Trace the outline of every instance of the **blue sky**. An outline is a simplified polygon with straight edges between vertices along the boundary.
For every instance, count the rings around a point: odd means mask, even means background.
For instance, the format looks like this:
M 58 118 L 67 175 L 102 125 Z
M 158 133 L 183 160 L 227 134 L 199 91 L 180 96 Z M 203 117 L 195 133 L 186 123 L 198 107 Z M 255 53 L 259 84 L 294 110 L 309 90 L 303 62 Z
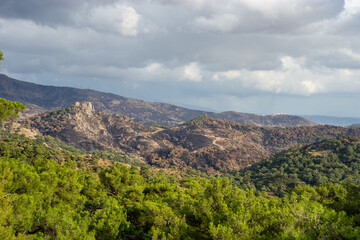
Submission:
M 356 0 L 152 0 L 112 1 L 31 0 L 23 1 L 1 0 L 0 5 L 0 48 L 3 52 L 5 60 L 0 67 L 0 72 L 21 80 L 50 85 L 88 88 L 151 101 L 159 101 L 197 108 L 224 111 L 230 110 L 263 114 L 284 113 L 303 115 L 323 115 L 359 117 L 358 105 L 360 98 L 360 1 Z

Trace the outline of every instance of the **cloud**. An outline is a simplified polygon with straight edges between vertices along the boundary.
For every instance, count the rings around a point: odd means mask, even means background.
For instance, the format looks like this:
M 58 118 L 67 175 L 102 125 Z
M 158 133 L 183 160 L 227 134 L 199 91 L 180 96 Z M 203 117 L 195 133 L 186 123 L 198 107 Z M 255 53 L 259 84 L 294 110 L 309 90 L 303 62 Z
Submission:
M 214 73 L 213 75 L 213 79 L 217 81 L 221 81 L 219 80 L 226 78 L 224 79 L 229 79 L 231 80 L 240 78 L 242 75 L 241 71 L 237 70 L 228 70 L 230 71 L 218 72 Z
M 235 16 L 231 14 L 224 14 L 222 15 L 215 15 L 208 18 L 204 17 L 198 17 L 195 21 L 196 26 L 200 29 L 212 31 L 227 32 L 229 32 L 233 30 L 237 27 L 239 23 L 239 19 Z
M 38 24 L 43 25 L 55 26 L 62 25 L 70 25 L 74 23 L 75 18 L 74 14 L 87 6 L 94 4 L 94 1 L 85 2 L 85 0 L 71 1 L 67 1 L 57 0 L 53 1 L 39 0 L 16 1 L 8 0 L 2 0 L 0 3 L 0 16 L 11 19 L 19 19 L 32 21 Z
M 0 66 L 2 72 L 27 80 L 59 85 L 61 81 L 68 86 L 82 86 L 150 100 L 198 105 L 224 110 L 242 110 L 263 111 L 290 109 L 289 102 L 312 107 L 310 99 L 320 99 L 324 109 L 329 107 L 323 103 L 332 99 L 318 96 L 341 96 L 336 100 L 348 104 L 352 102 L 345 96 L 352 96 L 353 102 L 358 102 L 360 89 L 360 53 L 359 30 L 360 14 L 359 0 L 337 0 L 325 2 L 321 0 L 270 0 L 266 1 L 254 0 L 150 0 L 104 0 L 55 1 L 35 0 L 21 1 L 1 0 L 0 5 L 0 47 L 6 59 Z M 280 107 L 272 107 L 272 98 L 274 103 Z
M 200 82 L 202 79 L 201 71 L 197 63 L 195 62 L 193 62 L 188 65 L 184 66 L 183 74 L 183 78 L 187 80 L 198 82 Z
M 356 14 L 360 12 L 360 2 L 356 0 L 345 0 L 344 6 L 344 10 L 346 13 L 351 15 Z
M 221 72 L 217 72 L 213 73 L 213 79 L 217 82 L 221 82 L 233 87 L 244 88 L 252 91 L 255 89 L 259 91 L 277 94 L 281 94 L 305 96 L 333 92 L 349 92 L 360 91 L 360 81 L 358 80 L 360 76 L 360 70 L 356 69 L 333 69 L 320 66 L 310 68 L 306 67 L 306 62 L 304 58 L 300 58 L 296 59 L 289 56 L 285 56 L 280 59 L 283 65 L 279 68 L 274 70 L 260 70 L 250 71 L 245 69 L 237 70 L 232 70 Z
M 323 0 L 295 0 L 291 1 L 281 0 L 269 0 L 265 1 L 257 0 L 227 0 L 223 1 L 209 0 L 204 5 L 202 1 L 194 1 L 195 8 L 189 11 L 195 14 L 191 23 L 190 28 L 195 23 L 196 30 L 200 30 L 213 32 L 217 31 L 222 32 L 262 32 L 262 31 L 275 33 L 284 32 L 293 32 L 316 31 L 319 29 L 313 29 L 314 25 L 326 20 L 336 17 L 343 10 L 344 0 L 336 0 L 328 2 L 325 5 Z M 173 4 L 177 7 L 182 6 L 189 6 L 188 1 L 157 1 L 153 1 L 169 5 Z
M 341 34 L 354 35 L 358 35 L 360 32 L 358 26 L 358 24 L 360 20 L 360 5 L 359 1 L 355 0 L 345 0 L 344 3 L 342 10 L 335 18 L 332 18 L 324 20 L 321 24 L 321 26 L 324 30 L 327 33 L 336 35 Z
M 283 67 L 286 71 L 301 71 L 302 67 L 302 66 L 304 63 L 304 58 L 296 59 L 293 58 L 289 56 L 285 56 L 280 59 Z
M 102 6 L 92 9 L 90 13 L 89 12 L 89 17 L 90 27 L 93 26 L 99 31 L 107 31 L 120 33 L 125 36 L 137 36 L 138 32 L 138 26 L 141 16 L 132 7 L 118 4 L 114 5 L 108 6 Z
M 204 7 L 210 1 L 204 0 L 156 0 L 159 2 L 163 4 L 170 4 L 183 5 L 195 8 L 196 9 L 198 9 Z
M 343 49 L 339 49 L 338 51 L 343 54 L 352 58 L 353 60 L 360 61 L 360 54 L 358 53 L 353 52 L 351 49 L 345 48 L 341 48 Z
M 101 32 L 106 31 L 120 33 L 125 36 L 136 36 L 138 33 L 138 27 L 141 17 L 133 7 L 122 3 L 122 1 L 112 1 L 114 0 L 100 1 L 93 0 L 87 1 L 83 0 L 75 1 L 62 1 L 58 0 L 54 1 L 34 0 L 19 2 L 8 0 L 0 1 L 0 16 L 4 18 L 13 19 L 20 19 L 30 21 L 36 24 L 53 27 L 65 26 L 67 27 L 80 28 L 89 27 Z

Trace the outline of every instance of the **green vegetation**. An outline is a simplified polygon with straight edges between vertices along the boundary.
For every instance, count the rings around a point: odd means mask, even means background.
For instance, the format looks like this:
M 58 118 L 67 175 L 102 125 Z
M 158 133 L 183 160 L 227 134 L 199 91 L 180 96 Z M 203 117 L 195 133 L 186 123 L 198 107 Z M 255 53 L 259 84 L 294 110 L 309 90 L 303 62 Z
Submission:
M 25 106 L 22 104 L 18 102 L 14 102 L 6 100 L 7 99 L 0 98 L 0 127 L 2 124 L 2 122 L 10 120 L 15 120 L 18 116 L 19 113 L 25 109 Z
M 48 148 L 40 140 L 30 140 L 17 135 L 6 135 L 0 143 L 0 239 L 7 239 L 337 239 L 341 238 L 356 239 L 360 232 L 359 197 L 360 187 L 349 182 L 342 185 L 329 184 L 321 187 L 297 187 L 284 197 L 279 198 L 262 193 L 256 195 L 250 190 L 242 190 L 232 184 L 230 180 L 222 178 L 214 178 L 192 177 L 179 179 L 168 174 L 143 167 L 135 167 L 129 168 L 122 164 L 116 164 L 107 168 L 96 165 L 96 157 L 72 154 L 68 151 Z
M 65 115 L 63 114 L 69 113 L 72 109 L 74 105 L 72 105 L 66 108 L 59 109 L 51 111 L 48 112 L 51 117 L 55 117 Z
M 0 64 L 1 62 L 4 58 L 3 59 L 3 54 L 1 50 L 0 51 Z
M 184 122 L 181 126 L 186 125 L 194 124 L 195 125 L 202 124 L 209 118 L 207 114 L 200 116 L 194 119 Z
M 146 164 L 138 158 L 139 156 L 132 154 L 126 153 L 122 153 L 110 150 L 96 150 L 89 152 L 85 150 L 80 150 L 74 147 L 75 146 L 68 145 L 61 141 L 60 139 L 49 136 L 37 136 L 36 144 L 40 144 L 45 145 L 52 149 L 62 150 L 66 151 L 70 154 L 77 156 L 88 156 L 88 158 L 101 159 L 99 158 L 110 160 L 116 162 L 130 164 L 134 166 L 145 166 Z
M 326 140 L 307 146 L 290 149 L 274 156 L 274 157 L 264 160 L 240 172 L 236 172 L 229 175 L 237 185 L 243 188 L 254 188 L 262 191 L 271 192 L 277 195 L 282 196 L 287 193 L 289 189 L 299 185 L 321 186 L 327 183 L 338 183 L 350 180 L 359 185 L 360 181 L 360 142 L 358 138 L 344 137 L 334 139 Z

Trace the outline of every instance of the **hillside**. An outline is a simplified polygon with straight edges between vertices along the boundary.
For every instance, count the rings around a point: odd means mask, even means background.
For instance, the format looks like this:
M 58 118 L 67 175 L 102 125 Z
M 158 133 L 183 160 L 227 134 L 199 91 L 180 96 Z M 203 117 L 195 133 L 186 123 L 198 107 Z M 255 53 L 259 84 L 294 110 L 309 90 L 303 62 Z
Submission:
M 13 101 L 21 102 L 26 105 L 28 114 L 42 112 L 46 110 L 51 110 L 64 108 L 76 102 L 81 102 L 85 101 L 92 102 L 95 108 L 100 111 L 106 113 L 126 115 L 135 121 L 148 125 L 157 124 L 168 126 L 175 126 L 187 121 L 205 114 L 221 119 L 224 119 L 261 126 L 289 126 L 312 125 L 315 124 L 301 117 L 285 115 L 269 116 L 264 116 L 252 114 L 232 112 L 214 113 L 188 109 L 169 104 L 150 102 L 124 97 L 109 93 L 104 93 L 86 89 L 81 89 L 66 87 L 45 86 L 21 81 L 10 78 L 0 73 L 0 97 Z
M 233 170 L 238 170 L 251 165 L 278 152 L 301 143 L 311 143 L 316 141 L 339 136 L 353 136 L 360 137 L 360 129 L 329 126 L 318 126 L 278 128 L 266 128 L 242 124 L 232 121 L 215 119 L 207 115 L 202 116 L 187 122 L 180 126 L 166 129 L 146 126 L 138 123 L 124 116 L 106 114 L 95 110 L 91 103 L 78 103 L 66 109 L 43 113 L 29 119 L 22 124 L 35 129 L 45 135 L 57 137 L 66 143 L 86 150 L 105 149 L 114 149 L 118 151 L 141 154 L 148 163 L 154 165 L 162 167 L 168 167 L 172 166 L 180 169 L 190 167 L 209 173 L 226 172 Z
M 93 106 L 90 102 L 78 103 L 67 108 L 43 113 L 35 116 L 25 121 L 24 125 L 29 125 L 45 135 L 49 135 L 60 139 L 66 143 L 81 149 L 92 150 L 98 150 L 111 149 L 124 152 L 136 152 L 159 147 L 148 135 L 155 133 L 158 129 L 140 124 L 125 116 L 105 114 L 94 110 Z
M 359 186 L 352 184 L 322 186 L 321 188 L 298 188 L 281 199 L 264 193 L 258 194 L 234 187 L 228 179 L 219 178 L 175 178 L 166 173 L 140 167 L 134 167 L 115 163 L 104 167 L 100 165 L 100 160 L 93 156 L 74 155 L 64 150 L 52 149 L 35 140 L 30 140 L 18 135 L 4 135 L 0 128 L 0 239 L 7 239 L 140 239 L 245 239 L 357 239 L 360 233 L 359 210 Z
M 256 164 L 239 172 L 234 172 L 231 176 L 239 186 L 243 187 L 252 186 L 259 190 L 270 192 L 280 195 L 287 193 L 289 189 L 299 185 L 303 185 L 320 186 L 329 183 L 338 183 L 347 181 L 351 181 L 357 184 L 360 184 L 360 141 L 358 138 L 344 137 L 334 138 L 299 147 L 292 148 L 278 154 L 268 159 L 263 160 Z

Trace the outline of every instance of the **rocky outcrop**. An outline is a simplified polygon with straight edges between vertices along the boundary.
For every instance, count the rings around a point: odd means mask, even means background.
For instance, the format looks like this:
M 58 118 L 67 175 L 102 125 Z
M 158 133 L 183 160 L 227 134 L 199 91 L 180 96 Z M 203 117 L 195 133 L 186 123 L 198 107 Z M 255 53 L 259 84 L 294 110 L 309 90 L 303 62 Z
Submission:
M 76 147 L 88 150 L 105 149 L 114 149 L 118 151 L 135 152 L 156 146 L 156 143 L 152 143 L 150 139 L 146 141 L 139 140 L 158 130 L 155 128 L 145 126 L 135 122 L 126 116 L 104 114 L 95 110 L 91 102 L 77 102 L 68 108 L 44 113 L 27 119 L 24 124 L 36 129 L 45 135 L 50 135 L 59 138 L 65 142 Z

